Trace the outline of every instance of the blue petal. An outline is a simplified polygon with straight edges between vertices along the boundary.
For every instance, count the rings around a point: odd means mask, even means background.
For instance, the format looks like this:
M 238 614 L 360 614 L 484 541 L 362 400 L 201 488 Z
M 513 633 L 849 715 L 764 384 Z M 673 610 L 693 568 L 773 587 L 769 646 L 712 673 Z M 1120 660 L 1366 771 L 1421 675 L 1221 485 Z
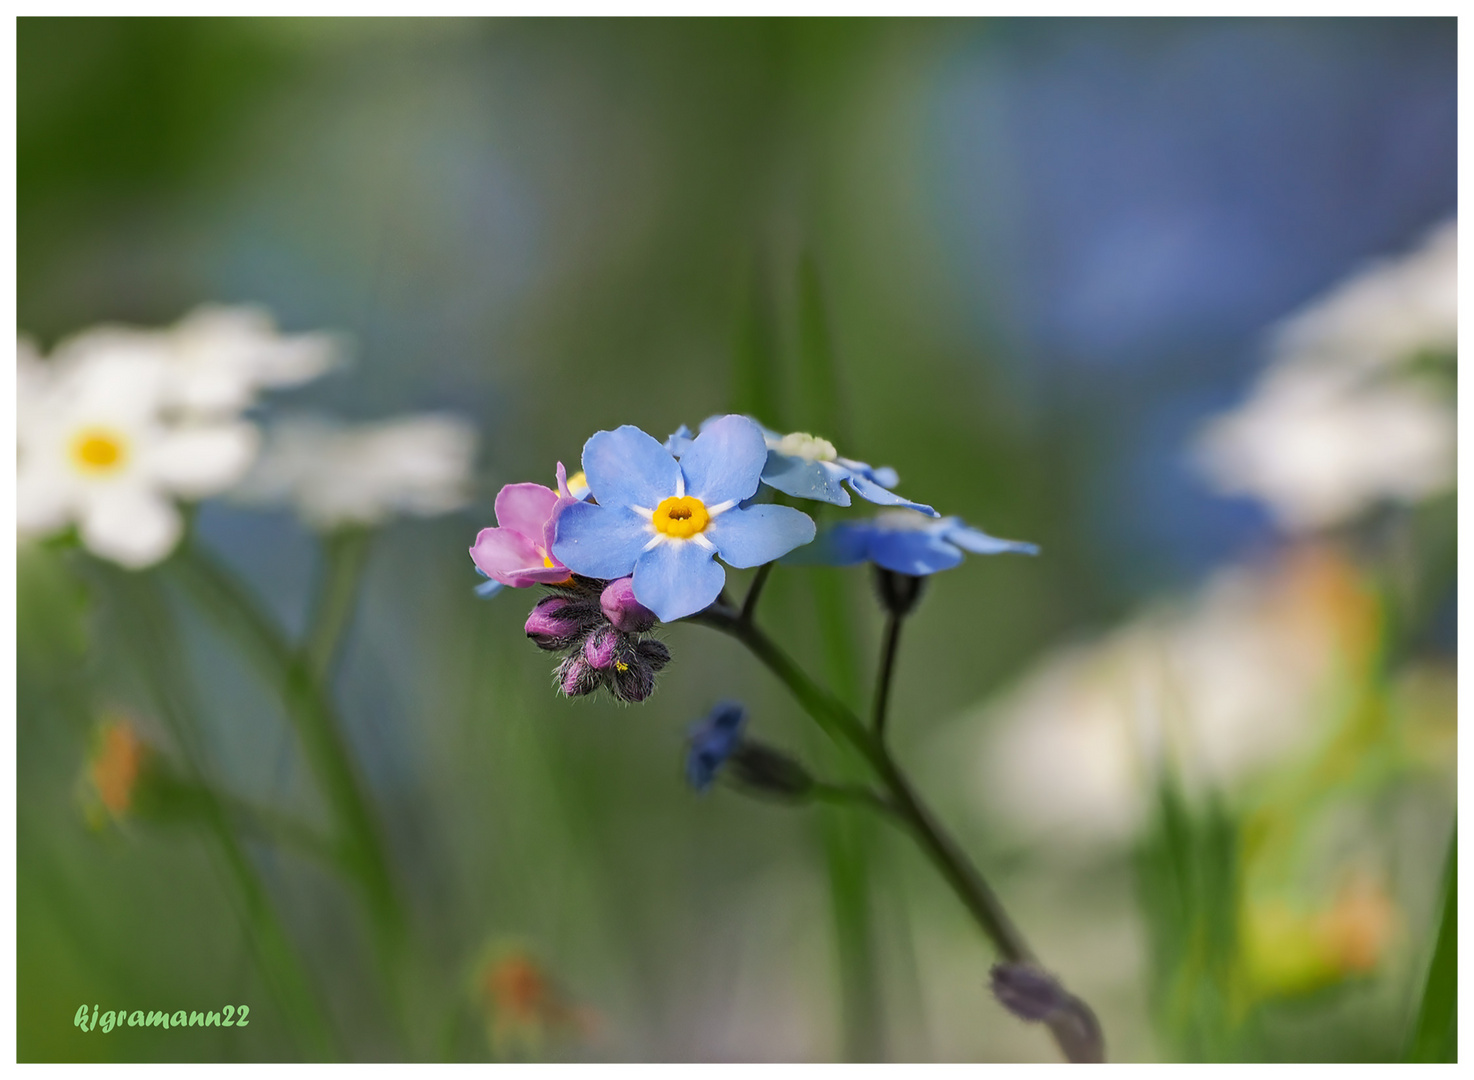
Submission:
M 1039 550 L 1036 544 L 999 539 L 972 527 L 960 523 L 942 533 L 946 540 L 970 552 L 987 555 L 1012 552 L 1037 556 Z
M 678 459 L 684 455 L 694 440 L 694 435 L 686 424 L 682 424 L 668 437 L 663 446 L 666 451 Z
M 827 462 L 811 461 L 802 457 L 782 454 L 776 451 L 769 451 L 761 479 L 764 483 L 790 496 L 821 501 L 842 506 L 851 505 L 851 496 L 840 484 L 846 475 L 846 471 Z
M 873 467 L 859 463 L 853 463 L 856 467 L 851 471 L 858 472 L 885 488 L 894 488 L 899 482 L 899 476 L 895 469 L 889 466 Z
M 746 715 L 742 706 L 734 702 L 724 702 L 715 707 L 709 715 L 693 727 L 686 766 L 687 781 L 698 791 L 704 791 L 709 787 L 719 769 L 737 748 L 741 741 Z
M 619 505 L 576 503 L 565 508 L 558 517 L 552 555 L 575 572 L 586 577 L 611 579 L 629 575 L 652 534 L 648 520 Z
M 869 546 L 869 559 L 878 565 L 896 572 L 917 576 L 924 576 L 959 565 L 963 560 L 963 553 L 934 532 L 921 530 L 890 531 L 877 530 L 872 534 Z
M 875 530 L 867 523 L 833 525 L 822 532 L 814 542 L 796 549 L 781 560 L 785 565 L 808 565 L 847 566 L 867 560 L 870 540 Z
M 637 427 L 626 425 L 612 431 L 601 431 L 589 438 L 583 450 L 582 463 L 593 496 L 601 505 L 623 507 L 637 505 L 652 509 L 663 499 L 675 494 L 680 475 L 680 465 L 657 441 Z
M 706 425 L 683 456 L 679 466 L 686 479 L 686 494 L 710 505 L 747 499 L 756 492 L 767 456 L 766 446 L 759 426 L 747 417 L 733 414 L 721 417 Z
M 702 610 L 716 600 L 725 582 L 725 571 L 712 558 L 713 553 L 691 540 L 665 542 L 641 555 L 635 565 L 632 584 L 635 598 L 666 623 Z
M 899 506 L 921 511 L 933 517 L 941 516 L 930 506 L 908 500 L 886 489 L 876 482 L 860 474 L 852 473 L 847 481 L 857 494 L 874 504 L 886 506 Z
M 473 593 L 479 598 L 485 599 L 495 595 L 505 587 L 502 583 L 492 579 L 488 579 L 474 587 Z
M 716 547 L 723 560 L 735 568 L 745 568 L 758 566 L 776 559 L 797 547 L 810 543 L 815 537 L 815 525 L 807 515 L 793 508 L 774 504 L 757 504 L 744 509 L 731 509 L 713 519 L 704 534 Z

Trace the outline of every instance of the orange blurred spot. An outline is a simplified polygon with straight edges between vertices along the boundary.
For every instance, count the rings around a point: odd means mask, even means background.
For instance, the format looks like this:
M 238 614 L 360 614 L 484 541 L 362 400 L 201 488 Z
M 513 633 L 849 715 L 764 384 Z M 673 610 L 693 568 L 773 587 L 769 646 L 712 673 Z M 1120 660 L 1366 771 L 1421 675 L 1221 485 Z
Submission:
M 1334 905 L 1316 917 L 1314 932 L 1334 966 L 1344 974 L 1365 973 L 1375 968 L 1383 956 L 1392 934 L 1395 918 L 1395 908 L 1392 900 L 1378 884 L 1364 878 L 1350 883 L 1342 889 Z
M 599 1019 L 595 1011 L 571 1003 L 558 989 L 543 968 L 526 952 L 516 951 L 485 964 L 480 979 L 480 988 L 489 1008 L 494 1038 L 503 1042 L 518 1040 L 537 1043 L 546 1035 L 566 1034 L 582 1040 L 590 1039 L 598 1029 Z
M 120 816 L 128 811 L 147 748 L 131 725 L 125 721 L 111 721 L 104 726 L 101 733 L 100 747 L 90 764 L 90 778 L 102 802 L 112 814 Z

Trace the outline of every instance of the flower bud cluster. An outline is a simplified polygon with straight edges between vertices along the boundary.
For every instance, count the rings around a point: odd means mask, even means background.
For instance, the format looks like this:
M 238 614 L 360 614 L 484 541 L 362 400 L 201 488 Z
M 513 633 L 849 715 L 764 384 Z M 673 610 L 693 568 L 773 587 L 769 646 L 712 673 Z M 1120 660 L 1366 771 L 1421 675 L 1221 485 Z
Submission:
M 654 690 L 657 673 L 671 660 L 668 648 L 657 639 L 641 636 L 655 625 L 656 616 L 634 599 L 629 577 L 608 581 L 573 575 L 567 583 L 552 586 L 556 591 L 537 602 L 524 627 L 528 637 L 543 650 L 566 654 L 554 671 L 558 689 L 566 696 L 584 696 L 604 687 L 623 702 L 643 702 Z

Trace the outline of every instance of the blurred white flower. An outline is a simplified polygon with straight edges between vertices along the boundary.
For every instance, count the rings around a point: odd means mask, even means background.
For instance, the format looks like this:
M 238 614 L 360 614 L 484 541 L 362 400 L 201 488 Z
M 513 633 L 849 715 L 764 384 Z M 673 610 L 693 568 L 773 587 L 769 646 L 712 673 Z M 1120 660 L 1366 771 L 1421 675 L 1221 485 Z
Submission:
M 398 514 L 432 516 L 458 509 L 467 503 L 477 439 L 474 427 L 466 420 L 451 415 L 420 414 L 349 426 L 324 416 L 299 416 L 284 419 L 271 426 L 266 447 L 256 467 L 233 494 L 242 502 L 258 504 L 291 503 L 310 526 L 324 531 L 343 526 L 379 524 Z
M 1375 632 L 1375 609 L 1344 558 L 1329 548 L 1306 548 L 1267 568 L 1223 570 L 1186 603 L 1154 610 L 1097 641 L 1056 652 L 1027 674 L 1007 697 L 988 707 L 980 725 L 982 783 L 972 785 L 989 816 L 1004 818 L 1031 838 L 1092 843 L 1128 840 L 1145 820 L 1159 771 L 1166 762 L 1189 791 L 1215 790 L 1232 795 L 1312 743 L 1335 704 L 1339 676 L 1369 655 Z
M 162 391 L 164 404 L 188 413 L 220 416 L 240 412 L 252 406 L 261 390 L 294 386 L 315 379 L 342 362 L 340 339 L 326 332 L 286 336 L 278 334 L 269 312 L 253 306 L 201 305 L 171 327 L 159 330 L 109 324 L 92 328 L 60 343 L 53 352 L 54 362 L 64 365 L 75 355 L 115 354 L 150 357 L 162 364 L 167 379 Z
M 1453 403 L 1430 388 L 1416 383 L 1360 379 L 1355 373 L 1320 363 L 1274 368 L 1264 375 L 1248 405 L 1208 426 L 1199 445 L 1200 463 L 1220 493 L 1251 495 L 1265 501 L 1285 529 L 1298 533 L 1329 527 L 1349 520 L 1384 499 L 1412 503 L 1453 487 L 1455 475 L 1456 419 Z
M 158 562 L 172 550 L 182 533 L 182 520 L 173 498 L 198 499 L 225 489 L 244 475 L 258 447 L 256 428 L 237 419 L 171 420 L 167 413 L 169 381 L 165 362 L 148 350 L 118 349 L 107 338 L 84 339 L 86 335 L 73 339 L 65 356 L 44 364 L 31 344 L 22 338 L 18 347 L 18 423 L 17 524 L 22 536 L 44 536 L 76 522 L 83 543 L 96 554 L 135 570 Z
M 1364 368 L 1393 365 L 1424 352 L 1453 353 L 1457 345 L 1457 223 L 1454 219 L 1438 225 L 1419 248 L 1402 257 L 1376 260 L 1281 324 L 1272 338 L 1272 353 L 1279 363 L 1327 362 L 1334 365 Z
M 1283 324 L 1273 337 L 1272 359 L 1244 406 L 1209 423 L 1195 448 L 1199 466 L 1219 492 L 1261 498 L 1288 531 L 1298 533 L 1336 526 L 1385 500 L 1412 503 L 1452 488 L 1455 482 L 1456 420 L 1453 397 L 1409 375 L 1408 362 L 1423 354 L 1451 354 L 1456 348 L 1457 284 L 1455 222 L 1437 229 L 1422 248 L 1401 259 L 1376 263 Z

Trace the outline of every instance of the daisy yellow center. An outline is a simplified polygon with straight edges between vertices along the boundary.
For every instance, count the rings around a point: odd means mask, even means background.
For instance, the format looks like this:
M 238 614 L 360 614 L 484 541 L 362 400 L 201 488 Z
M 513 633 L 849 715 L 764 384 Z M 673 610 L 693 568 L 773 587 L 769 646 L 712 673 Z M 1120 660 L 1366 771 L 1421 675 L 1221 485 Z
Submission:
M 710 516 L 705 506 L 700 500 L 690 496 L 679 496 L 664 499 L 654 511 L 652 522 L 657 532 L 679 539 L 685 539 L 700 533 L 706 528 L 710 520 Z
M 87 428 L 77 433 L 72 440 L 70 448 L 73 463 L 80 471 L 90 474 L 104 474 L 122 467 L 128 455 L 127 439 L 121 434 L 105 428 Z

